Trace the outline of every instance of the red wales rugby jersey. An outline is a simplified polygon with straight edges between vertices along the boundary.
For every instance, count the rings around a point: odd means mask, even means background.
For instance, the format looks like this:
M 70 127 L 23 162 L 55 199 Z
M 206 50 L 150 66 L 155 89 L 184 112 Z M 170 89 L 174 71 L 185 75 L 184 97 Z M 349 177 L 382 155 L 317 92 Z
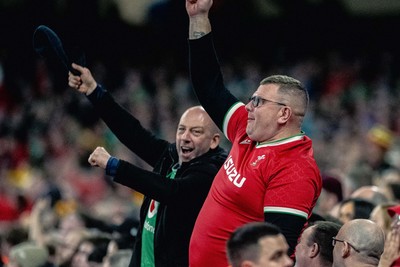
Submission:
M 243 103 L 237 103 L 226 116 L 224 123 L 224 133 L 232 143 L 230 154 L 216 176 L 212 186 L 198 217 L 191 237 L 189 259 L 190 257 L 190 267 L 202 267 L 206 266 L 221 267 L 228 266 L 226 255 L 226 242 L 233 231 L 238 227 L 251 221 L 264 221 L 264 212 L 268 217 L 268 212 L 277 212 L 288 213 L 308 218 L 312 211 L 321 190 L 322 184 L 319 170 L 314 159 L 311 140 L 303 133 L 287 138 L 270 142 L 258 143 L 250 140 L 246 133 L 247 113 Z

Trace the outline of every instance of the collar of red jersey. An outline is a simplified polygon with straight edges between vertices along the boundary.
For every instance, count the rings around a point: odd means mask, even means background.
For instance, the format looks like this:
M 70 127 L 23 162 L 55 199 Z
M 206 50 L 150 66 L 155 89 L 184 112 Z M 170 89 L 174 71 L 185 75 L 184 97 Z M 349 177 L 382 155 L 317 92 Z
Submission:
M 304 138 L 305 134 L 302 130 L 299 134 L 285 138 L 280 139 L 266 142 L 257 143 L 256 146 L 257 147 L 258 147 L 276 146 L 289 143 L 301 140 Z

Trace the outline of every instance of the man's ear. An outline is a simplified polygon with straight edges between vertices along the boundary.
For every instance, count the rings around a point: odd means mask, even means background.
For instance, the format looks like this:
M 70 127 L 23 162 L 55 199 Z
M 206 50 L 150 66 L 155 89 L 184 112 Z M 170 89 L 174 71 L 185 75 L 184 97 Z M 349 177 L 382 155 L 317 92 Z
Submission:
M 317 243 L 313 243 L 313 245 L 312 245 L 310 250 L 309 255 L 310 258 L 314 258 L 314 257 L 318 256 L 319 252 L 320 252 L 320 248 L 318 244 Z
M 214 135 L 211 140 L 210 144 L 210 148 L 213 149 L 214 149 L 219 145 L 220 141 L 220 134 L 214 134 Z
M 278 122 L 282 123 L 282 124 L 287 122 L 290 118 L 291 117 L 293 112 L 291 108 L 292 107 L 286 106 L 285 106 L 281 108 L 280 112 L 280 116 L 278 120 Z
M 343 258 L 346 258 L 351 255 L 350 254 L 351 249 L 348 243 L 347 242 L 343 242 L 343 244 L 341 252 Z

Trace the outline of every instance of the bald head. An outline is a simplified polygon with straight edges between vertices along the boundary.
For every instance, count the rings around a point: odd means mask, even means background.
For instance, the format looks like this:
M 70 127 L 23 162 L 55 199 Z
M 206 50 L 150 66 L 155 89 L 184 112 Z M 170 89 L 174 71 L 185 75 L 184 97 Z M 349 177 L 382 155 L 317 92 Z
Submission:
M 211 134 L 219 134 L 220 132 L 218 128 L 212 120 L 211 118 L 202 106 L 194 106 L 189 108 L 183 113 L 181 117 L 180 122 L 187 117 L 197 117 L 197 119 L 203 123 L 205 127 L 209 130 Z
M 388 202 L 390 200 L 389 199 L 385 194 L 384 190 L 383 190 L 377 186 L 367 185 L 369 186 L 363 186 L 354 191 L 351 195 L 352 198 L 359 198 L 368 200 L 377 205 Z
M 334 262 L 337 261 L 335 266 L 339 266 L 338 262 L 342 260 L 345 261 L 352 261 L 352 263 L 345 266 L 350 266 L 356 262 L 360 262 L 368 264 L 372 266 L 377 266 L 378 263 L 384 248 L 385 236 L 381 227 L 372 221 L 367 219 L 354 219 L 344 224 L 340 229 L 336 237 L 337 240 L 342 240 L 347 242 L 340 242 L 340 245 L 336 244 L 334 248 Z
M 207 113 L 201 106 L 195 106 L 186 110 L 181 117 L 176 134 L 176 146 L 180 164 L 183 162 L 187 162 L 206 153 L 211 149 L 215 149 L 219 145 L 220 137 L 219 130 Z

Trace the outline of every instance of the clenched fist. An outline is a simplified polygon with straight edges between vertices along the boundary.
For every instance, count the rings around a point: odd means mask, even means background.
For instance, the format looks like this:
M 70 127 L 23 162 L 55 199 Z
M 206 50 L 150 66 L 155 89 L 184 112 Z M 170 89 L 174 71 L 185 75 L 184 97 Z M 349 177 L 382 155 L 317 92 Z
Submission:
M 91 154 L 89 157 L 88 161 L 91 165 L 92 166 L 97 166 L 102 168 L 105 169 L 107 165 L 107 163 L 111 156 L 103 147 L 97 147 Z
M 84 94 L 89 95 L 96 89 L 97 85 L 97 83 L 93 77 L 89 69 L 78 65 L 74 63 L 73 62 L 72 67 L 73 68 L 81 73 L 81 75 L 79 76 L 72 74 L 74 73 L 69 72 L 68 83 L 70 87 L 75 89 Z

